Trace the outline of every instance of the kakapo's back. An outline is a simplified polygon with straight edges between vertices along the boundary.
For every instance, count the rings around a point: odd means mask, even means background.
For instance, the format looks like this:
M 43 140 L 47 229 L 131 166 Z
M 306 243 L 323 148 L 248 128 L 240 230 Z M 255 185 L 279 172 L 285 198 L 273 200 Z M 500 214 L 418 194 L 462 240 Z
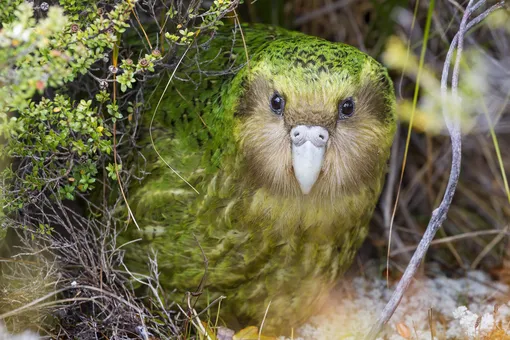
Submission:
M 266 331 L 286 331 L 302 322 L 319 308 L 332 286 L 349 265 L 367 233 L 367 227 L 383 183 L 389 151 L 395 129 L 394 100 L 392 85 L 383 67 L 371 58 L 353 47 L 266 26 L 257 25 L 238 28 L 235 35 L 228 28 L 201 44 L 185 57 L 175 79 L 157 107 L 159 96 L 155 95 L 145 115 L 139 142 L 142 148 L 137 166 L 149 172 L 145 179 L 129 188 L 129 203 L 140 228 L 131 225 L 127 234 L 130 239 L 141 238 L 126 249 L 127 265 L 141 271 L 152 249 L 157 252 L 161 282 L 174 301 L 181 302 L 185 292 L 204 291 L 198 306 L 204 306 L 220 295 L 228 297 L 222 303 L 221 314 L 230 327 L 259 324 L 270 301 L 271 305 L 265 324 Z M 169 79 L 162 79 L 162 89 Z

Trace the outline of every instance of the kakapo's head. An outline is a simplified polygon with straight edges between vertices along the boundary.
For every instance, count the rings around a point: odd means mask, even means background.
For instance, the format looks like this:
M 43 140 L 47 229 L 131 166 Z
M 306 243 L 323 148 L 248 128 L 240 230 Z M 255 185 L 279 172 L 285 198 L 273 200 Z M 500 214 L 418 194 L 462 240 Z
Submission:
M 240 120 L 238 135 L 247 168 L 249 180 L 275 194 L 284 195 L 334 196 L 346 194 L 359 187 L 380 179 L 384 172 L 395 130 L 394 93 L 391 81 L 383 67 L 369 56 L 353 47 L 344 44 L 332 43 L 316 38 L 303 35 L 296 35 L 283 39 L 275 40 L 253 56 L 245 72 L 243 83 L 244 90 L 237 109 L 237 115 Z

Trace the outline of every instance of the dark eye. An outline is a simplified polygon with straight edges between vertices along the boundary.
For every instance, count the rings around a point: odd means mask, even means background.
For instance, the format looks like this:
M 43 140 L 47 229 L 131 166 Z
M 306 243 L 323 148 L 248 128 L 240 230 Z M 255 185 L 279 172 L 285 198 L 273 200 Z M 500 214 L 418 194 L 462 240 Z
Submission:
M 285 102 L 284 98 L 279 94 L 275 92 L 271 98 L 270 103 L 271 109 L 274 113 L 278 115 L 282 115 L 284 110 Z
M 355 104 L 353 99 L 351 98 L 347 98 L 340 103 L 339 108 L 339 117 L 340 119 L 344 119 L 348 118 L 354 114 L 355 108 Z

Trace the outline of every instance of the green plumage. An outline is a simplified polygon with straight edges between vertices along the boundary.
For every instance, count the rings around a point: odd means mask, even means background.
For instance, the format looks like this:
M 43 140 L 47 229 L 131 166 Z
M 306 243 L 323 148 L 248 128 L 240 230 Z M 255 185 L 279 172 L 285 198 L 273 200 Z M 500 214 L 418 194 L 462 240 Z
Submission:
M 367 233 L 367 226 L 382 187 L 395 126 L 393 89 L 385 69 L 367 55 L 350 46 L 332 43 L 305 35 L 265 26 L 243 27 L 244 42 L 239 30 L 235 35 L 226 30 L 187 55 L 177 75 L 182 81 L 174 80 L 155 113 L 157 97 L 145 114 L 140 142 L 145 159 L 138 157 L 136 163 L 151 174 L 129 188 L 129 203 L 141 230 L 131 223 L 126 238 L 143 238 L 127 247 L 126 258 L 132 269 L 141 271 L 152 249 L 157 253 L 161 283 L 171 294 L 170 299 L 180 302 L 187 291 L 195 292 L 201 284 L 204 292 L 198 303 L 202 307 L 220 295 L 228 297 L 221 305 L 221 315 L 230 327 L 259 324 L 270 301 L 271 305 L 265 324 L 265 332 L 287 331 L 301 323 L 321 306 L 328 292 L 350 264 Z M 297 124 L 319 125 L 328 129 L 330 138 L 320 176 L 309 195 L 302 194 L 294 176 L 291 158 L 289 130 Z M 350 119 L 338 119 L 339 102 L 348 97 L 356 100 L 356 112 Z M 271 95 L 276 91 L 285 97 L 285 112 L 281 117 L 270 110 Z M 173 172 L 171 168 L 187 180 L 189 185 Z M 152 119 L 153 144 L 149 134 Z M 162 79 L 161 89 L 169 79 Z

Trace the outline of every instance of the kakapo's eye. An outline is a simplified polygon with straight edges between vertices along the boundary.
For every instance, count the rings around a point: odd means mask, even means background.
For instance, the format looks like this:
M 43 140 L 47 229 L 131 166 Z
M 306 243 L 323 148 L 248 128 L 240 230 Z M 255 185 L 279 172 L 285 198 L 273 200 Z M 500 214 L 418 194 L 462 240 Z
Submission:
M 355 105 L 354 101 L 351 96 L 341 102 L 339 105 L 339 119 L 345 119 L 351 117 L 354 113 L 355 109 Z
M 283 115 L 284 108 L 285 104 L 285 100 L 284 99 L 279 93 L 275 92 L 271 98 L 270 103 L 271 110 L 276 114 L 279 115 Z

